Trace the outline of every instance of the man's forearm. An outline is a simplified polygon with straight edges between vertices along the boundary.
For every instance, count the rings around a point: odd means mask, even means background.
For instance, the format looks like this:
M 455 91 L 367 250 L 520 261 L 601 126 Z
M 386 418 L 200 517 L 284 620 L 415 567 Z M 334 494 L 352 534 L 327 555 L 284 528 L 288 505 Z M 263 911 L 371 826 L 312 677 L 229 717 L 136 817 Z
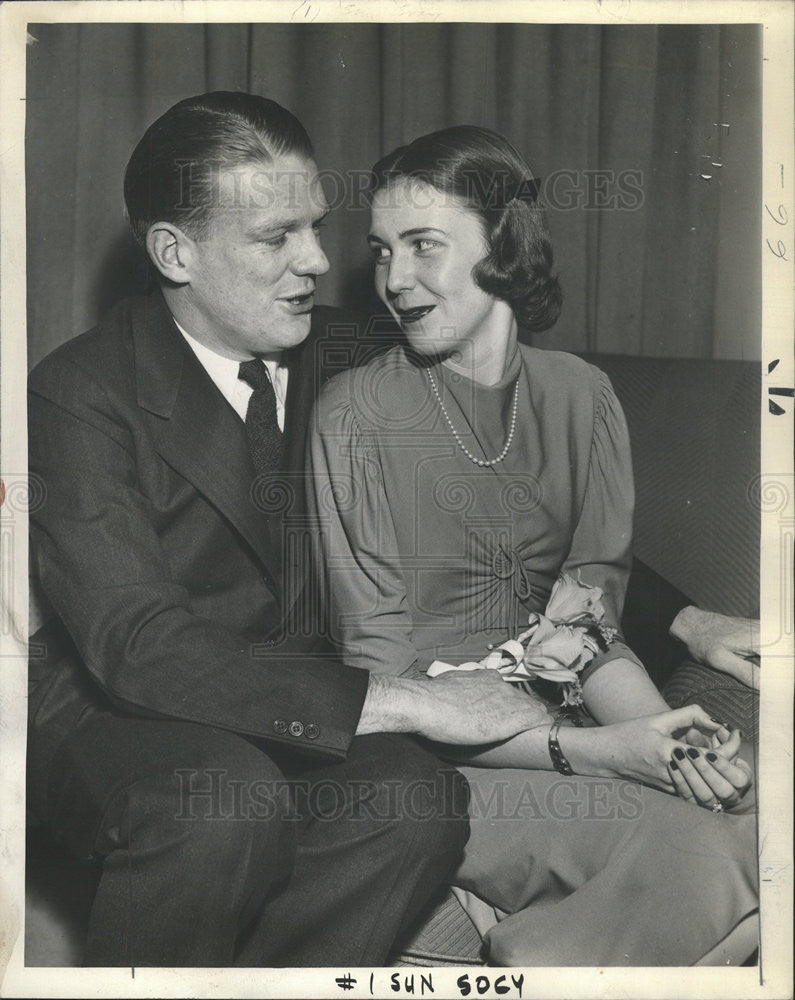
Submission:
M 384 732 L 416 732 L 419 728 L 419 710 L 421 706 L 421 700 L 417 698 L 417 682 L 397 676 L 387 676 L 371 674 L 366 696 L 356 731 L 356 735 Z
M 366 696 L 356 731 L 357 735 L 379 732 L 409 732 L 446 744 L 479 745 L 493 743 L 532 729 L 549 720 L 544 703 L 502 680 L 497 671 L 477 670 L 464 673 L 453 671 L 434 679 L 371 675 Z

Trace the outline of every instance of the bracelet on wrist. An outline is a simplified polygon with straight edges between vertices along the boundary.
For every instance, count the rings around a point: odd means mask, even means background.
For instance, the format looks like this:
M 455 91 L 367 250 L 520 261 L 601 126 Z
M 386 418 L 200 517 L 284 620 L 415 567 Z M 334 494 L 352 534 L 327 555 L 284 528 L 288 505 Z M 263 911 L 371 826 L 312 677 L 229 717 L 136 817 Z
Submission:
M 565 716 L 565 713 L 559 713 L 555 718 L 549 732 L 548 741 L 548 749 L 551 761 L 555 770 L 564 775 L 569 776 L 573 775 L 574 771 L 570 763 L 563 753 L 558 740 L 558 731 Z

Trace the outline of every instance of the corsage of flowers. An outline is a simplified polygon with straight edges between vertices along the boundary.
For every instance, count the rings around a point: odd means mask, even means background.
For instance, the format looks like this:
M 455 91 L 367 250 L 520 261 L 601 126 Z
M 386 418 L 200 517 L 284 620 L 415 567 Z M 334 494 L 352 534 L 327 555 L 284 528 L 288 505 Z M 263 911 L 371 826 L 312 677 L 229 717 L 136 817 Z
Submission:
M 507 681 L 525 682 L 536 677 L 563 684 L 563 706 L 582 705 L 582 691 L 578 675 L 600 650 L 606 649 L 617 635 L 617 629 L 605 624 L 601 589 L 584 584 L 578 575 L 577 579 L 562 573 L 553 587 L 544 614 L 534 612 L 529 615 L 529 628 L 514 639 L 510 639 L 491 650 L 482 660 L 468 662 L 455 666 L 438 660 L 433 662 L 426 673 L 433 678 L 450 670 L 497 669 Z

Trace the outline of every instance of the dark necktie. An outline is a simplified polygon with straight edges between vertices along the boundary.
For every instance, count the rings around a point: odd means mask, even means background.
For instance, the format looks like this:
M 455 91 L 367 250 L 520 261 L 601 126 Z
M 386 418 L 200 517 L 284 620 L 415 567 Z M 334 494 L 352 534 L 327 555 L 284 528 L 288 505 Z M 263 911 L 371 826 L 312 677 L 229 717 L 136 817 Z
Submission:
M 279 466 L 283 447 L 282 433 L 278 424 L 275 392 L 265 364 L 259 358 L 241 363 L 238 376 L 254 389 L 248 405 L 245 422 L 249 445 L 255 469 L 258 474 L 270 474 Z

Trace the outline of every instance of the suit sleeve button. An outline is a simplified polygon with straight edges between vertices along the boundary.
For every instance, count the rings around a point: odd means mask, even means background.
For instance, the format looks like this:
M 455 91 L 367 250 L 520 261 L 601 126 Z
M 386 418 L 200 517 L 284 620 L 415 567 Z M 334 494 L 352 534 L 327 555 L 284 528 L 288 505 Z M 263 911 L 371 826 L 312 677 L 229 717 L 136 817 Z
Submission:
M 290 734 L 295 737 L 300 737 L 304 732 L 304 728 L 303 724 L 299 721 L 294 721 L 290 723 L 289 730 Z
M 281 735 L 287 732 L 287 724 L 284 720 L 276 719 L 273 723 L 273 730 L 276 734 Z
M 308 739 L 312 740 L 317 739 L 320 733 L 320 729 L 317 725 L 313 723 L 308 723 L 305 728 L 305 735 Z

